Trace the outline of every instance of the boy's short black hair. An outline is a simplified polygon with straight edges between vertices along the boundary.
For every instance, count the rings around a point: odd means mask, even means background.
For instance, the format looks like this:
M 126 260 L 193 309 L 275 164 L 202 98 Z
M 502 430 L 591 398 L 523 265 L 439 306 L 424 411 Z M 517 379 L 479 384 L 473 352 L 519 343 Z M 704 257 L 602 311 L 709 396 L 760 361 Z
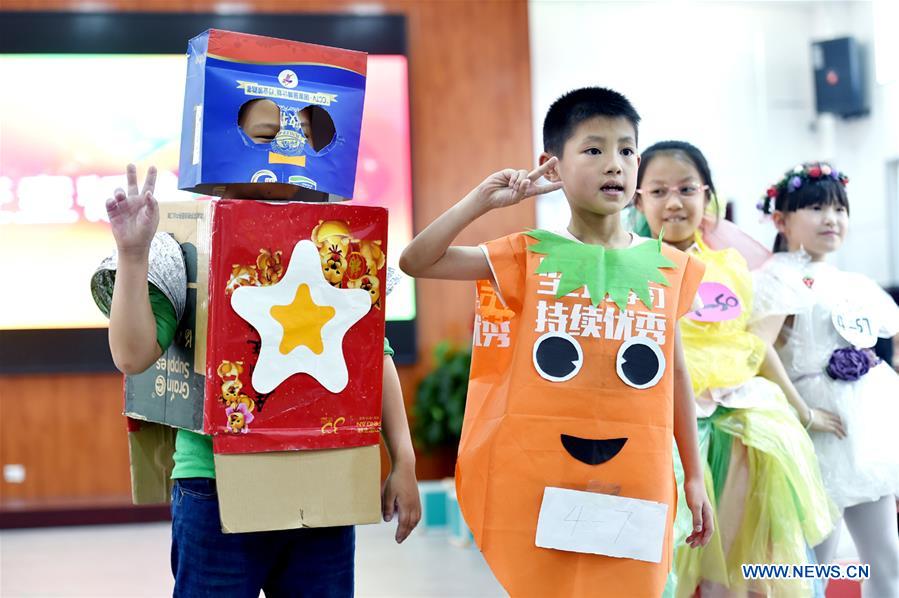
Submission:
M 622 117 L 626 119 L 633 125 L 636 138 L 640 116 L 627 98 L 623 95 L 611 89 L 596 87 L 587 87 L 570 91 L 556 100 L 550 107 L 544 120 L 543 129 L 544 151 L 558 156 L 562 155 L 564 145 L 579 124 L 591 118 L 600 116 L 613 118 Z

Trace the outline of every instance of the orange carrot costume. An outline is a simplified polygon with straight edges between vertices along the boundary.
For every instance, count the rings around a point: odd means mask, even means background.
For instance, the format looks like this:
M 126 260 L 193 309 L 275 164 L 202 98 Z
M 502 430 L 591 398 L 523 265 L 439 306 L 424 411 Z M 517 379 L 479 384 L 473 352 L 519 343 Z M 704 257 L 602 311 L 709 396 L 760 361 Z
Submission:
M 705 269 L 700 262 L 673 248 L 637 238 L 627 250 L 607 250 L 540 230 L 501 238 L 482 245 L 497 283 L 496 294 L 490 284 L 480 281 L 470 383 L 456 473 L 458 495 L 463 513 L 494 574 L 512 596 L 660 596 L 671 564 L 671 528 L 677 500 L 672 467 L 673 406 L 673 353 L 677 318 L 689 310 Z M 534 540 L 545 487 L 599 492 L 667 504 L 668 508 L 660 563 L 537 547 Z

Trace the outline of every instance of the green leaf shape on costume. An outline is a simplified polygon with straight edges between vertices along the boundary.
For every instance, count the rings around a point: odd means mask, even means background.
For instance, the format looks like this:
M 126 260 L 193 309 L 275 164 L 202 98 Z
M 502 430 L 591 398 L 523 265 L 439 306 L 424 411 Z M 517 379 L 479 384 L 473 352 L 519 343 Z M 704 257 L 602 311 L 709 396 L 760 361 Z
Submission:
M 669 287 L 669 283 L 660 269 L 664 268 L 676 268 L 676 264 L 661 253 L 661 239 L 656 242 L 643 242 L 634 247 L 619 249 L 607 249 L 600 245 L 587 244 L 569 239 L 548 231 L 539 229 L 525 233 L 539 242 L 528 247 L 530 251 L 546 256 L 536 270 L 536 274 L 557 273 L 561 274 L 556 299 L 585 286 L 589 292 L 591 303 L 595 306 L 602 302 L 607 294 L 620 310 L 625 310 L 631 290 L 647 306 L 652 306 L 648 283 L 653 282 Z

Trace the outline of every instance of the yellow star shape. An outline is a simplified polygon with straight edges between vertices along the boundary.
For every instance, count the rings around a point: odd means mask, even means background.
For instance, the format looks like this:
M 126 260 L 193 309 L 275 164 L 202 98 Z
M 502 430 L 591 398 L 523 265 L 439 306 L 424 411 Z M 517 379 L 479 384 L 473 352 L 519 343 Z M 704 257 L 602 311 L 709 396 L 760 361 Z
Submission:
M 297 289 L 293 302 L 287 305 L 273 305 L 270 310 L 271 316 L 281 324 L 284 330 L 279 350 L 285 356 L 299 346 L 307 346 L 315 355 L 320 355 L 324 350 L 321 332 L 323 326 L 335 316 L 335 307 L 317 305 L 312 298 L 310 289 L 307 284 L 301 284 Z

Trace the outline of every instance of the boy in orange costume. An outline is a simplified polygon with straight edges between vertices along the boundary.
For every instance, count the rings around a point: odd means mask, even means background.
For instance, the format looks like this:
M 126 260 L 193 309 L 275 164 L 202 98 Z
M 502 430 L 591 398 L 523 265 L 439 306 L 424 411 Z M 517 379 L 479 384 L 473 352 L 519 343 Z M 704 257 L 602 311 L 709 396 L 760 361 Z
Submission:
M 634 197 L 639 158 L 636 150 L 638 115 L 626 98 L 608 89 L 586 88 L 567 93 L 550 107 L 544 123 L 544 152 L 535 171 L 507 169 L 493 174 L 417 236 L 402 254 L 401 268 L 412 276 L 480 281 L 470 386 L 457 468 L 457 488 L 463 514 L 495 575 L 512 596 L 661 596 L 671 562 L 671 541 L 676 495 L 672 466 L 672 431 L 685 466 L 684 494 L 693 516 L 694 531 L 686 540 L 692 546 L 705 545 L 712 534 L 711 508 L 704 487 L 697 444 L 693 399 L 676 323 L 691 307 L 704 270 L 702 264 L 674 248 L 624 232 L 619 213 Z M 570 225 L 558 234 L 541 230 L 507 236 L 476 247 L 450 246 L 457 234 L 483 213 L 561 188 L 571 209 Z M 624 510 L 654 508 L 661 515 L 653 526 L 634 528 L 614 520 L 617 507 L 590 507 L 599 494 Z M 553 518 L 549 497 L 560 492 L 575 496 L 569 516 Z M 558 531 L 570 529 L 585 545 L 569 545 Z

